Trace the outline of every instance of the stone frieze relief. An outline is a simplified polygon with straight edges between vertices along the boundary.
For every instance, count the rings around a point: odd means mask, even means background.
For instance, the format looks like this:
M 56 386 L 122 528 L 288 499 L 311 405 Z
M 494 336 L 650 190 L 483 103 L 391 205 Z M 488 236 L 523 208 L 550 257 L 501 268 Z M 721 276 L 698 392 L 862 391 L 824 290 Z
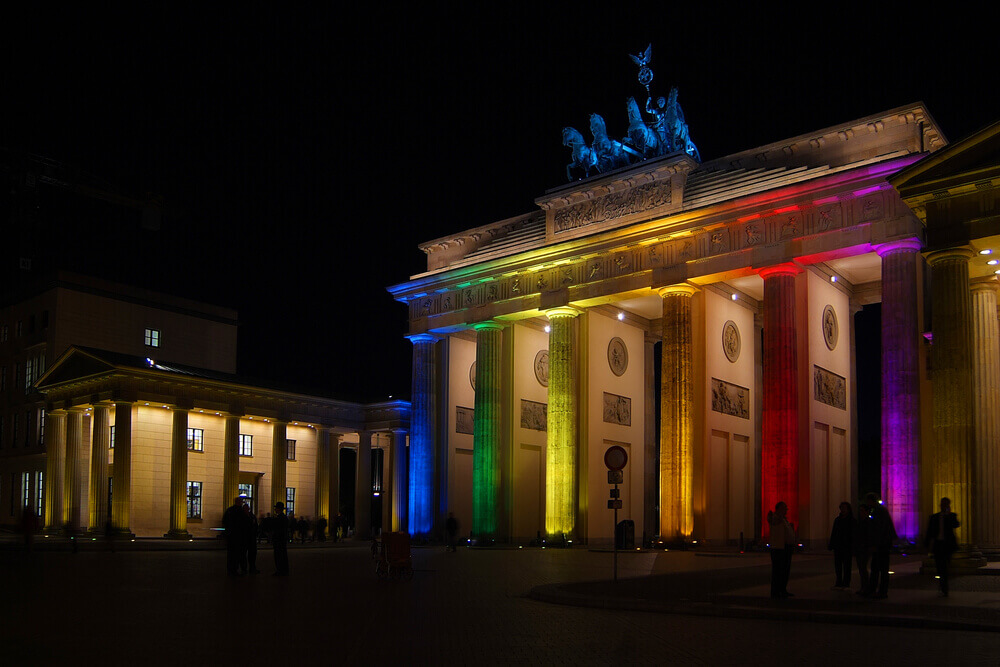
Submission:
M 555 232 L 562 232 L 591 224 L 613 220 L 622 217 L 658 208 L 671 203 L 671 184 L 669 180 L 648 183 L 625 191 L 609 193 L 589 201 L 582 202 L 555 211 L 554 216 Z

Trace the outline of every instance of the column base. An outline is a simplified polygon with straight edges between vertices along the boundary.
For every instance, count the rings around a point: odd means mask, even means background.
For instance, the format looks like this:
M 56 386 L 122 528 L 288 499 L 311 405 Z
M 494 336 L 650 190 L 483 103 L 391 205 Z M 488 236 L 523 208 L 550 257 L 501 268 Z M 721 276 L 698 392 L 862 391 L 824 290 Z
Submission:
M 169 539 L 184 540 L 188 540 L 193 539 L 193 535 L 192 535 L 185 530 L 183 531 L 176 531 L 172 530 L 166 534 L 162 537 Z

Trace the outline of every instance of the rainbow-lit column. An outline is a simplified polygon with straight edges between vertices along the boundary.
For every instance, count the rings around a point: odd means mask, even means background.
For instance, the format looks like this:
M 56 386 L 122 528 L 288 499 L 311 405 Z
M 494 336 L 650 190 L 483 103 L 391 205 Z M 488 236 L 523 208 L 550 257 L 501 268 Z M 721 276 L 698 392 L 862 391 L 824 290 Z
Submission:
M 45 494 L 45 529 L 48 533 L 60 530 L 64 523 L 63 513 L 65 465 L 66 457 L 66 413 L 62 410 L 51 410 L 46 412 L 45 442 L 46 452 L 46 482 L 48 487 Z
M 762 442 L 762 528 L 765 537 L 769 536 L 769 525 L 766 520 L 766 513 L 774 508 L 777 502 L 782 501 L 788 505 L 787 519 L 794 525 L 799 525 L 798 369 L 797 352 L 795 284 L 796 275 L 802 271 L 798 266 L 789 263 L 766 268 L 758 271 L 764 282 L 764 310 Z
M 573 338 L 573 321 L 582 311 L 566 306 L 545 311 L 550 323 L 549 342 L 549 357 L 548 418 L 546 461 L 546 493 L 545 526 L 547 536 L 551 539 L 558 540 L 565 536 L 571 540 L 574 536 L 577 502 L 577 412 L 576 407 Z
M 92 445 L 88 501 L 89 517 L 89 530 L 93 532 L 98 531 L 103 531 L 107 520 L 108 478 L 108 460 L 110 444 L 110 429 L 109 406 L 105 404 L 94 404 L 92 412 Z
M 186 528 L 187 518 L 187 481 L 188 459 L 187 439 L 188 417 L 188 410 L 180 407 L 174 407 L 172 411 L 171 454 L 169 511 L 170 529 L 163 537 L 175 539 L 190 539 L 191 537 Z
M 476 356 L 476 380 L 474 426 L 473 472 L 473 512 L 472 533 L 478 540 L 494 540 L 498 537 L 500 498 L 500 455 L 502 431 L 502 400 L 501 379 L 502 357 L 502 325 L 492 321 L 478 324 L 474 327 L 477 333 Z
M 692 285 L 679 284 L 660 289 L 659 294 L 663 300 L 661 378 L 661 419 L 659 473 L 659 502 L 660 508 L 659 527 L 660 539 L 665 541 L 680 540 L 691 537 L 694 526 L 693 497 L 694 464 L 694 399 L 692 309 L 692 298 L 697 290 Z
M 429 537 L 433 531 L 435 515 L 436 423 L 437 402 L 436 397 L 436 345 L 438 338 L 430 333 L 407 336 L 413 345 L 410 458 L 409 463 L 409 514 L 408 529 L 411 535 Z
M 921 529 L 919 518 L 919 456 L 920 440 L 918 354 L 917 283 L 917 259 L 921 244 L 915 238 L 877 246 L 875 250 L 881 258 L 882 327 L 881 332 L 881 443 L 882 497 L 894 521 L 898 536 L 914 543 Z
M 957 513 L 962 524 L 957 533 L 960 543 L 972 544 L 974 520 L 971 494 L 973 441 L 973 373 L 971 296 L 969 289 L 969 262 L 974 253 L 967 248 L 952 248 L 931 253 L 927 258 L 931 268 L 931 290 L 933 343 L 931 349 L 933 393 L 933 426 L 935 438 L 935 450 L 932 460 L 932 488 L 933 506 L 943 496 L 951 498 L 953 511 Z
M 1000 499 L 1000 412 L 1000 335 L 997 316 L 997 293 L 998 285 L 996 275 L 970 280 L 973 316 L 974 390 L 975 478 L 975 514 L 977 521 L 974 530 L 978 546 L 1000 547 L 1000 514 L 997 510 Z
M 132 419 L 133 403 L 129 401 L 115 401 L 115 435 L 112 477 L 112 525 L 117 534 L 130 535 L 132 476 Z

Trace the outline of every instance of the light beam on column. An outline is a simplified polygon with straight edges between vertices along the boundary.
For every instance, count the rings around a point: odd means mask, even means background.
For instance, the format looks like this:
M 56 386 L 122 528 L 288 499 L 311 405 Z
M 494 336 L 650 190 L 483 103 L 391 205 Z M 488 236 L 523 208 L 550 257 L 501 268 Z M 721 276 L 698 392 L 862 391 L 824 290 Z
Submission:
M 502 425 L 501 366 L 502 344 L 502 326 L 494 321 L 474 325 L 477 335 L 476 358 L 476 381 L 474 423 L 473 475 L 473 535 L 478 539 L 496 539 L 498 535 L 498 515 L 500 496 L 500 453 Z
M 413 345 L 411 425 L 409 472 L 409 515 L 408 528 L 411 535 L 420 536 L 429 536 L 433 528 L 435 507 L 434 493 L 436 460 L 436 417 L 436 356 L 435 345 L 438 339 L 432 334 L 416 334 L 408 337 Z

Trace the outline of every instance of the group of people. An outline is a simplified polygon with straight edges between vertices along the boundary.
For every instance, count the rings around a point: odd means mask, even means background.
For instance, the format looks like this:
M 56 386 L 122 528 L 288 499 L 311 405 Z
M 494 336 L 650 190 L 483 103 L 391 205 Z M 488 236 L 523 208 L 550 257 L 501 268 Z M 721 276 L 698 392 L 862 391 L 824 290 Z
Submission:
M 891 515 L 874 493 L 869 493 L 859 505 L 858 517 L 854 516 L 851 504 L 843 501 L 839 507 L 839 514 L 834 520 L 828 546 L 833 553 L 836 578 L 835 589 L 849 590 L 851 586 L 852 560 L 856 563 L 860 580 L 859 595 L 876 599 L 886 599 L 888 594 L 889 572 L 889 559 L 892 546 L 898 538 Z M 772 565 L 771 598 L 781 599 L 793 596 L 787 589 L 792 557 L 797 544 L 794 528 L 787 518 L 787 504 L 779 501 L 773 511 L 768 512 L 767 518 L 770 529 L 770 553 Z M 924 540 L 925 547 L 933 554 L 942 596 L 948 596 L 948 578 L 951 556 L 958 549 L 954 530 L 960 526 L 957 515 L 952 512 L 950 498 L 941 498 L 940 511 L 930 517 Z

